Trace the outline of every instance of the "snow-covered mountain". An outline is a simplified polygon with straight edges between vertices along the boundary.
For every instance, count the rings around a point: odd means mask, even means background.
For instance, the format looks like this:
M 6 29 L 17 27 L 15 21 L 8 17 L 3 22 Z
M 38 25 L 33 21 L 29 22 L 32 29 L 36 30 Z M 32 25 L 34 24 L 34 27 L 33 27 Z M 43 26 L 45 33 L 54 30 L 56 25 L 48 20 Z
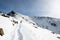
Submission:
M 6 14 L 2 13 L 0 13 L 0 28 L 1 29 L 4 31 L 3 32 L 2 34 L 1 30 L 0 31 L 0 40 L 60 40 L 60 19 L 48 17 L 39 17 L 33 16 L 35 17 L 29 17 L 13 11 L 10 12 Z

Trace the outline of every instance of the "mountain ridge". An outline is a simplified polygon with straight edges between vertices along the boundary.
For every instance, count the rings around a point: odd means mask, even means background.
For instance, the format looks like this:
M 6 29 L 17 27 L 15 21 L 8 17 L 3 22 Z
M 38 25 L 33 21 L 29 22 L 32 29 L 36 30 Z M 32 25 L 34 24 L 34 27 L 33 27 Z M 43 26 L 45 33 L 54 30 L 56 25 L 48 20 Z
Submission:
M 57 18 L 51 18 L 51 17 L 36 17 L 36 16 L 35 17 L 29 17 L 29 16 L 26 16 L 16 12 L 12 11 L 6 14 L 0 14 L 0 26 L 2 26 L 2 27 L 0 27 L 0 28 L 3 28 L 5 31 L 3 36 L 0 36 L 0 38 L 1 40 L 60 40 L 60 19 L 57 19 Z M 4 20 L 4 19 L 6 19 Z M 1 22 L 1 21 L 3 21 Z M 11 25 L 11 26 L 10 26 Z M 9 26 L 9 27 L 8 27 Z M 10 31 L 10 32 L 9 32 Z M 7 32 L 8 32 L 8 33 Z M 8 34 L 9 33 L 9 34 Z M 7 39 L 8 38 L 8 39 Z

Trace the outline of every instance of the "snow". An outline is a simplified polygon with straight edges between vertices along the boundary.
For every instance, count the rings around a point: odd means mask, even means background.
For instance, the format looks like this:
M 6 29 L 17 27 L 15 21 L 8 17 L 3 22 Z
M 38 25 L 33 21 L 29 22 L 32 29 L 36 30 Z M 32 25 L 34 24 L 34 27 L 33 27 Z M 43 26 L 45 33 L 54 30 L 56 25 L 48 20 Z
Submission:
M 60 40 L 60 38 L 56 38 L 59 37 L 60 37 L 60 27 L 59 22 L 60 24 L 60 19 L 51 18 L 45 17 L 39 17 L 41 18 L 35 17 L 30 17 L 17 13 L 16 12 L 15 16 L 12 17 L 10 14 L 9 18 L 2 16 L 1 17 L 2 13 L 0 16 L 0 28 L 2 28 L 4 32 L 4 35 L 2 36 L 0 36 L 0 40 Z M 57 26 L 51 25 L 51 23 L 55 23 L 56 25 Z M 48 25 L 48 29 L 47 27 Z M 14 21 L 13 22 L 13 20 L 14 20 Z M 19 23 L 16 23 L 17 22 Z M 53 32 L 54 32 L 54 33 L 53 34 Z
M 14 29 L 12 25 L 12 22 L 7 18 L 0 16 L 0 28 L 3 28 L 4 34 L 3 36 L 0 36 L 0 40 L 13 40 L 11 39 L 14 31 L 12 30 Z M 8 28 L 9 28 L 9 29 L 8 30 Z

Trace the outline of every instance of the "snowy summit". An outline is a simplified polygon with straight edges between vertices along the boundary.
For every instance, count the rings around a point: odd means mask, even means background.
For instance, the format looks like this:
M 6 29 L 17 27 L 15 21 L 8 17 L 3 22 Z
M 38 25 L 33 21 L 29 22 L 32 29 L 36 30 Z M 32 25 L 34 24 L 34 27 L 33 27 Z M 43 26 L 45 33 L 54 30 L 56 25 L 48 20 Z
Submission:
M 5 14 L 1 12 L 0 13 L 0 40 L 60 40 L 60 19 L 48 17 L 39 17 L 33 16 L 35 17 L 29 17 L 16 12 L 12 11 L 10 12 L 6 14 Z

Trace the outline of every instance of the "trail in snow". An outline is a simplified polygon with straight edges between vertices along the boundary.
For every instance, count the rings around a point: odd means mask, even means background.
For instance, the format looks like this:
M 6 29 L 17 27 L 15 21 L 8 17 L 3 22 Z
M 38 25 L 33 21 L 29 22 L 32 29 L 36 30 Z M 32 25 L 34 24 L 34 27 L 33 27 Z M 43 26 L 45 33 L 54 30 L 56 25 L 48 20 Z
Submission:
M 17 38 L 20 40 L 23 40 L 23 36 L 21 32 L 20 32 L 22 25 L 21 27 L 21 23 L 20 23 L 18 31 L 18 35 L 21 35 Z
M 0 28 L 3 28 L 4 32 L 4 36 L 0 36 L 0 40 L 60 40 L 60 35 L 58 31 L 60 31 L 60 21 L 57 19 L 52 18 L 54 19 L 52 20 L 50 20 L 51 18 L 46 19 L 48 18 L 45 19 L 45 17 L 41 18 L 37 17 L 39 18 L 33 18 L 31 19 L 30 17 L 18 14 L 15 14 L 15 12 L 11 12 L 13 13 L 7 15 L 8 16 L 2 15 L 4 16 L 0 15 Z M 50 25 L 52 24 L 48 22 L 50 21 L 56 23 L 55 27 L 54 25 Z M 49 26 L 48 27 L 48 28 L 45 27 Z M 11 15 L 13 14 L 14 16 Z M 51 33 L 52 31 L 53 33 Z M 13 26 L 13 24 L 14 24 L 14 25 Z M 57 29 L 57 30 L 56 31 L 56 29 Z M 55 32 L 56 33 L 54 33 L 54 32 Z

